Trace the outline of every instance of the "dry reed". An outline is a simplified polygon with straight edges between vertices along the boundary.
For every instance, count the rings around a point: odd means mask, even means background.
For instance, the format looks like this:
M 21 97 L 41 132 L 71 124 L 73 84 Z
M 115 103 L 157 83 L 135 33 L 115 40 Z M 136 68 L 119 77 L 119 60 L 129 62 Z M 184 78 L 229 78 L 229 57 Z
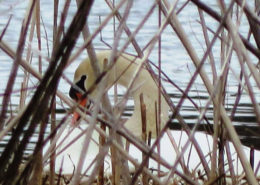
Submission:
M 5 38 L 13 20 L 11 15 L 4 25 L 0 27 L 0 54 L 13 61 L 11 71 L 5 87 L 1 88 L 0 142 L 4 142 L 6 137 L 10 135 L 0 154 L 0 184 L 99 184 L 130 184 L 157 184 L 259 184 L 258 174 L 259 162 L 255 168 L 254 148 L 260 149 L 259 142 L 241 140 L 235 122 L 242 96 L 248 97 L 254 119 L 258 130 L 260 119 L 260 111 L 258 99 L 260 83 L 258 63 L 253 60 L 260 60 L 259 11 L 260 1 L 256 0 L 254 5 L 241 0 L 233 0 L 227 4 L 222 0 L 216 0 L 216 6 L 212 7 L 199 0 L 169 2 L 165 0 L 154 1 L 144 16 L 136 18 L 139 22 L 134 29 L 129 26 L 128 20 L 135 5 L 134 1 L 122 0 L 118 1 L 104 0 L 109 12 L 94 31 L 88 26 L 93 1 L 65 1 L 63 8 L 58 0 L 53 1 L 53 17 L 52 38 L 48 38 L 45 30 L 47 46 L 52 39 L 52 51 L 45 51 L 42 31 L 47 29 L 43 22 L 41 0 L 30 0 L 22 23 L 16 50 L 13 49 Z M 146 111 L 148 107 L 144 104 L 142 94 L 140 98 L 142 123 L 142 136 L 141 140 L 122 127 L 123 116 L 134 82 L 143 68 L 148 70 L 158 87 L 159 95 L 155 107 L 159 107 L 154 114 L 157 118 L 157 136 L 152 143 L 146 127 Z M 111 47 L 112 53 L 105 65 L 106 70 L 110 70 L 119 56 L 133 46 L 132 53 L 141 58 L 141 63 L 137 68 L 124 94 L 120 96 L 116 82 L 114 92 L 115 106 L 111 104 L 106 85 L 106 72 L 102 72 L 97 64 L 95 40 L 111 21 L 114 25 L 113 41 Z M 61 78 L 66 79 L 69 85 L 73 85 L 64 72 L 73 63 L 78 61 L 80 56 L 84 56 L 84 50 L 88 54 L 97 79 L 95 85 L 86 92 L 85 97 L 98 87 L 98 94 L 91 110 L 77 104 L 68 97 L 66 92 L 61 92 L 58 87 Z M 169 73 L 163 69 L 164 36 L 167 29 L 174 33 L 182 49 L 189 57 L 195 68 L 187 84 L 179 84 L 169 77 Z M 198 16 L 196 22 L 200 27 L 200 38 L 202 54 L 194 47 L 193 35 L 189 35 L 180 20 L 184 11 L 191 7 L 196 8 Z M 154 14 L 158 16 L 158 26 L 145 46 L 137 40 L 138 35 Z M 61 154 L 81 139 L 83 143 L 78 152 L 79 160 L 63 161 L 58 172 L 57 161 Z M 72 112 L 78 112 L 83 120 L 88 122 L 88 128 L 83 127 L 75 137 L 72 133 L 78 128 L 72 128 L 67 134 L 66 129 L 71 127 L 69 116 Z M 199 104 L 189 95 L 196 84 L 199 77 L 207 97 Z M 19 96 L 18 108 L 14 111 L 11 100 L 14 95 L 14 89 L 19 69 L 23 69 L 21 88 Z M 208 144 L 210 149 L 207 154 L 195 135 L 201 130 L 212 135 L 212 142 Z M 163 137 L 167 137 L 170 142 L 174 158 L 173 163 L 163 158 Z M 171 109 L 169 120 L 164 124 L 160 118 L 162 97 L 166 99 Z M 190 101 L 192 108 L 196 113 L 192 124 L 182 115 L 186 100 Z M 231 77 L 236 77 L 237 91 L 231 109 L 228 102 Z M 185 132 L 188 138 L 180 147 L 175 137 L 169 129 L 174 127 Z M 85 166 L 93 142 L 100 148 L 89 166 Z M 199 169 L 188 166 L 192 156 L 193 147 L 199 159 Z M 135 146 L 143 155 L 138 162 L 129 152 L 128 146 Z M 242 19 L 247 18 L 248 39 L 240 30 Z M 73 171 L 70 175 L 63 173 L 63 165 L 73 162 Z M 175 89 L 179 94 L 177 99 L 170 97 L 169 87 Z M 216 30 L 206 21 L 211 17 L 217 25 Z M 36 138 L 35 147 L 27 154 L 28 148 L 34 138 Z M 235 57 L 240 69 L 233 70 L 232 63 Z M 250 147 L 250 156 L 246 155 L 242 143 Z M 253 135 L 259 139 L 259 133 L 248 130 L 247 136 Z M 62 119 L 57 115 L 58 105 L 62 105 Z M 157 52 L 158 59 L 152 58 L 156 63 L 150 62 L 152 52 Z M 241 163 L 242 169 L 241 174 L 235 169 L 236 163 Z M 74 2 L 77 10 L 70 15 L 70 8 Z M 37 79 L 37 84 L 31 89 L 30 81 Z M 106 171 L 107 156 L 109 158 L 110 172 Z M 150 163 L 153 159 L 157 167 L 150 169 Z M 231 151 L 233 145 L 237 157 L 236 161 Z M 215 47 L 219 47 L 220 54 L 216 58 Z M 99 141 L 95 142 L 94 134 L 99 135 Z M 44 70 L 45 60 L 49 66 Z M 37 61 L 37 70 L 33 63 Z M 210 111 L 212 118 L 207 117 Z M 168 48 L 169 52 L 176 48 Z M 70 24 L 67 18 L 72 18 Z M 67 135 L 61 140 L 61 135 Z M 34 48 L 34 41 L 38 46 Z M 197 89 L 199 97 L 201 91 Z M 73 136 L 72 141 L 67 139 Z M 123 39 L 125 34 L 128 39 Z M 208 62 L 210 67 L 205 67 Z

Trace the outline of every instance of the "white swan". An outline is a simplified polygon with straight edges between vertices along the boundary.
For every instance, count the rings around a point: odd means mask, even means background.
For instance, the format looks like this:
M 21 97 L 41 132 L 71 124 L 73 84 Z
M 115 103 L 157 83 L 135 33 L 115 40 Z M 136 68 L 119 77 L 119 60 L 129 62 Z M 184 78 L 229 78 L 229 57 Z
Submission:
M 156 117 L 156 110 L 158 111 L 158 92 L 158 88 L 156 84 L 148 71 L 144 68 L 142 68 L 138 76 L 134 82 L 132 88 L 132 95 L 134 99 L 134 111 L 132 116 L 128 119 L 124 125 L 128 129 L 136 136 L 140 137 L 142 133 L 142 129 L 140 101 L 140 95 L 142 92 L 143 96 L 144 102 L 146 106 L 146 118 L 147 126 L 146 124 L 147 134 L 151 131 L 152 137 L 156 136 Z M 123 53 L 119 56 L 116 61 L 114 66 L 108 71 L 105 77 L 107 84 L 106 83 L 107 88 L 111 87 L 115 82 L 127 88 L 137 68 L 137 64 L 141 62 L 141 59 L 131 55 Z M 89 59 L 86 59 L 79 65 L 75 72 L 74 77 L 74 83 L 80 88 L 84 91 L 88 90 L 95 82 L 96 79 L 92 68 Z M 161 123 L 164 124 L 168 119 L 168 115 L 169 107 L 166 101 L 162 95 L 161 98 Z M 103 70 L 104 61 L 109 59 L 112 51 L 103 51 L 98 53 L 97 54 L 97 60 L 98 60 L 100 69 Z M 75 88 L 71 87 L 70 92 L 70 97 L 74 99 L 79 101 L 81 94 Z M 89 95 L 94 99 L 96 92 L 95 90 Z M 85 98 L 81 103 L 84 106 L 86 103 Z M 154 107 L 157 103 L 157 108 Z

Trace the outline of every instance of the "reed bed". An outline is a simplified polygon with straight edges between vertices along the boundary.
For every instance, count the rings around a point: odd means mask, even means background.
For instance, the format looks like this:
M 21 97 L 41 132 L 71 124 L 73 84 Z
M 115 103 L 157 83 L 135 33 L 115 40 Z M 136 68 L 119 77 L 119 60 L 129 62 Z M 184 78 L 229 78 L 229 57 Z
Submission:
M 255 124 L 255 129 L 247 132 L 259 139 L 258 127 L 260 122 L 259 93 L 260 86 L 259 61 L 260 37 L 259 33 L 260 25 L 259 13 L 260 1 L 250 2 L 239 0 L 226 1 L 216 0 L 216 6 L 209 6 L 206 1 L 199 0 L 177 1 L 168 2 L 167 0 L 154 1 L 144 16 L 135 18 L 139 22 L 134 29 L 127 22 L 136 1 L 118 0 L 103 0 L 109 13 L 103 16 L 96 30 L 91 30 L 88 24 L 93 6 L 99 6 L 92 1 L 68 0 L 64 2 L 52 1 L 51 10 L 53 14 L 51 28 L 46 26 L 45 18 L 42 14 L 42 1 L 31 0 L 22 2 L 13 2 L 12 6 L 19 6 L 26 3 L 27 8 L 25 12 L 20 30 L 16 30 L 19 37 L 14 49 L 7 39 L 10 25 L 14 20 L 12 15 L 1 27 L 0 42 L 1 56 L 8 57 L 11 67 L 8 80 L 1 95 L 0 130 L 1 143 L 6 142 L 2 147 L 0 159 L 0 184 L 73 184 L 111 184 L 115 185 L 124 184 L 154 184 L 158 185 L 167 184 L 259 184 L 258 172 L 259 164 L 254 165 L 254 148 L 260 148 L 256 141 L 243 141 L 238 134 L 243 132 L 235 129 L 235 120 L 242 95 L 248 97 Z M 168 122 L 164 123 L 158 118 L 157 125 L 158 130 L 156 139 L 151 139 L 145 128 L 147 107 L 140 96 L 143 131 L 142 139 L 135 137 L 133 133 L 125 131 L 120 123 L 127 108 L 126 100 L 130 98 L 128 88 L 125 94 L 121 95 L 117 83 L 113 86 L 113 103 L 103 83 L 104 75 L 97 64 L 96 54 L 99 50 L 95 45 L 95 38 L 101 39 L 104 48 L 111 49 L 112 53 L 107 65 L 107 70 L 120 54 L 128 51 L 142 59 L 143 65 L 150 73 L 157 85 L 160 93 L 157 104 L 161 104 L 161 98 L 165 98 L 171 109 Z M 69 86 L 74 84 L 64 71 L 79 61 L 81 56 L 87 56 L 91 59 L 91 64 L 97 78 L 96 85 L 99 89 L 99 97 L 89 109 L 82 107 L 69 98 L 68 93 L 58 89 L 61 80 Z M 177 82 L 169 76 L 163 67 L 164 62 L 162 55 L 166 28 L 178 39 L 179 48 L 188 56 L 195 69 L 187 76 L 188 83 Z M 196 24 L 200 26 L 200 38 L 196 38 L 196 33 L 190 34 L 181 20 L 185 16 L 184 11 L 189 8 L 197 10 Z M 152 23 L 148 20 L 153 14 L 157 15 L 157 28 L 145 47 L 136 37 L 144 25 Z M 199 78 L 206 94 L 203 102 L 199 103 L 189 95 Z M 83 141 L 76 152 L 80 159 L 67 159 L 57 161 L 66 149 L 76 144 L 79 140 Z M 211 135 L 212 140 L 208 141 L 210 150 L 206 152 L 195 135 L 202 130 Z M 196 113 L 192 125 L 182 113 L 186 101 L 189 101 Z M 113 40 L 112 45 L 105 42 L 102 37 L 108 24 L 113 24 Z M 236 91 L 231 108 L 228 99 L 228 92 L 231 78 L 236 80 Z M 70 125 L 71 115 L 75 111 L 79 113 L 84 124 L 77 127 Z M 187 139 L 181 146 L 170 128 L 181 130 L 181 137 L 186 135 Z M 173 157 L 173 163 L 163 157 L 163 147 L 168 147 Z M 141 154 L 141 160 L 137 160 L 128 150 L 134 146 Z M 93 142 L 98 151 L 90 163 L 85 163 L 93 149 Z M 22 72 L 22 81 L 18 93 L 15 87 L 20 69 Z M 199 160 L 196 167 L 190 167 L 193 156 L 192 149 Z M 69 162 L 73 167 L 72 174 L 65 174 L 65 167 Z M 168 89 L 173 89 L 179 93 L 178 99 L 172 98 Z M 244 144 L 251 147 L 250 156 L 245 153 Z M 168 146 L 161 140 L 166 137 L 172 145 Z M 208 23 L 209 18 L 217 24 L 214 28 Z M 194 42 L 200 42 L 201 49 L 194 48 Z M 239 65 L 237 70 L 232 67 L 234 59 Z M 136 70 L 133 79 L 128 79 L 133 82 L 140 72 Z M 14 107 L 13 97 L 18 96 L 19 100 Z M 236 170 L 236 164 L 241 164 L 242 172 Z M 150 166 L 150 161 L 155 161 L 157 168 Z M 52 29 L 52 37 L 47 35 L 48 29 Z M 73 4 L 77 7 L 75 12 L 70 10 Z M 150 58 L 155 51 L 158 58 Z M 160 115 L 160 108 L 153 114 Z M 168 48 L 169 53 L 177 48 Z M 79 129 L 76 136 L 71 133 Z M 235 154 L 231 153 L 231 148 L 235 149 Z M 7 12 L 0 12 L 1 17 Z M 207 117 L 210 111 L 212 118 Z

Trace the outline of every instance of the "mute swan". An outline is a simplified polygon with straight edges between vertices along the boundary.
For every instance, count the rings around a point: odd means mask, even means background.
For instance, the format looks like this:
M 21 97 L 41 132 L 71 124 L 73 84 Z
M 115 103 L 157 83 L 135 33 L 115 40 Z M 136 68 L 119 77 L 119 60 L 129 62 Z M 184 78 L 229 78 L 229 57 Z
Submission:
M 140 95 L 142 92 L 143 96 L 144 103 L 146 106 L 146 124 L 147 135 L 151 130 L 152 138 L 156 136 L 156 117 L 156 110 L 158 110 L 158 92 L 158 88 L 156 84 L 148 71 L 144 68 L 142 68 L 138 76 L 134 82 L 132 88 L 132 95 L 134 99 L 134 111 L 132 116 L 128 119 L 124 125 L 126 128 L 136 136 L 141 137 L 142 131 L 141 113 L 140 102 Z M 137 64 L 141 62 L 141 59 L 131 55 L 123 53 L 119 56 L 116 61 L 114 66 L 108 71 L 105 77 L 106 79 L 106 87 L 109 88 L 115 83 L 116 79 L 118 84 L 119 84 L 126 88 L 128 87 L 134 73 L 137 68 Z M 82 90 L 86 92 L 95 82 L 96 78 L 95 77 L 94 72 L 91 66 L 89 58 L 86 58 L 78 67 L 75 72 L 74 77 L 74 83 Z M 161 123 L 165 123 L 168 119 L 168 115 L 169 107 L 166 101 L 162 95 L 161 102 Z M 111 52 L 110 50 L 97 53 L 97 60 L 98 60 L 100 69 L 103 70 L 104 68 L 104 61 L 109 59 Z M 81 105 L 85 106 L 87 102 L 86 98 L 82 100 L 80 100 L 81 95 L 77 89 L 71 86 L 69 94 L 71 98 L 80 102 Z M 90 97 L 95 98 L 96 90 L 91 92 Z M 157 105 L 157 108 L 154 106 Z

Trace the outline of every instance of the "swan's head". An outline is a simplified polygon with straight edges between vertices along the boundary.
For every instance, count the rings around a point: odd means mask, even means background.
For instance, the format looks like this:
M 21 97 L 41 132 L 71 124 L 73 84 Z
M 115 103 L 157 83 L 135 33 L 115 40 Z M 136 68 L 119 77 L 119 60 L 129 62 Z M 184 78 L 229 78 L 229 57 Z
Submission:
M 92 88 L 92 90 L 90 93 L 91 96 L 95 97 L 96 92 L 95 87 L 93 90 L 93 86 L 96 82 L 96 78 L 92 67 L 90 63 L 90 59 L 88 58 L 87 58 L 79 65 L 74 74 L 74 79 L 73 84 L 70 89 L 69 94 L 71 98 L 84 107 L 85 107 L 87 103 L 90 104 L 90 101 L 87 100 L 87 97 L 85 93 Z M 97 61 L 100 69 L 103 70 L 103 66 L 107 61 L 108 55 L 109 57 L 110 53 L 108 50 L 97 55 Z M 74 116 L 73 120 L 76 121 L 80 118 L 78 114 L 74 112 Z
M 84 107 L 85 107 L 88 102 L 88 100 L 86 94 L 88 87 L 89 81 L 93 81 L 91 79 L 93 76 L 89 68 L 89 67 L 91 68 L 88 63 L 90 63 L 87 61 L 83 61 L 78 67 L 76 71 L 75 71 L 73 84 L 70 89 L 69 92 L 69 96 L 79 104 Z M 72 123 L 75 124 L 80 118 L 79 114 L 75 112 L 73 116 L 73 118 Z

